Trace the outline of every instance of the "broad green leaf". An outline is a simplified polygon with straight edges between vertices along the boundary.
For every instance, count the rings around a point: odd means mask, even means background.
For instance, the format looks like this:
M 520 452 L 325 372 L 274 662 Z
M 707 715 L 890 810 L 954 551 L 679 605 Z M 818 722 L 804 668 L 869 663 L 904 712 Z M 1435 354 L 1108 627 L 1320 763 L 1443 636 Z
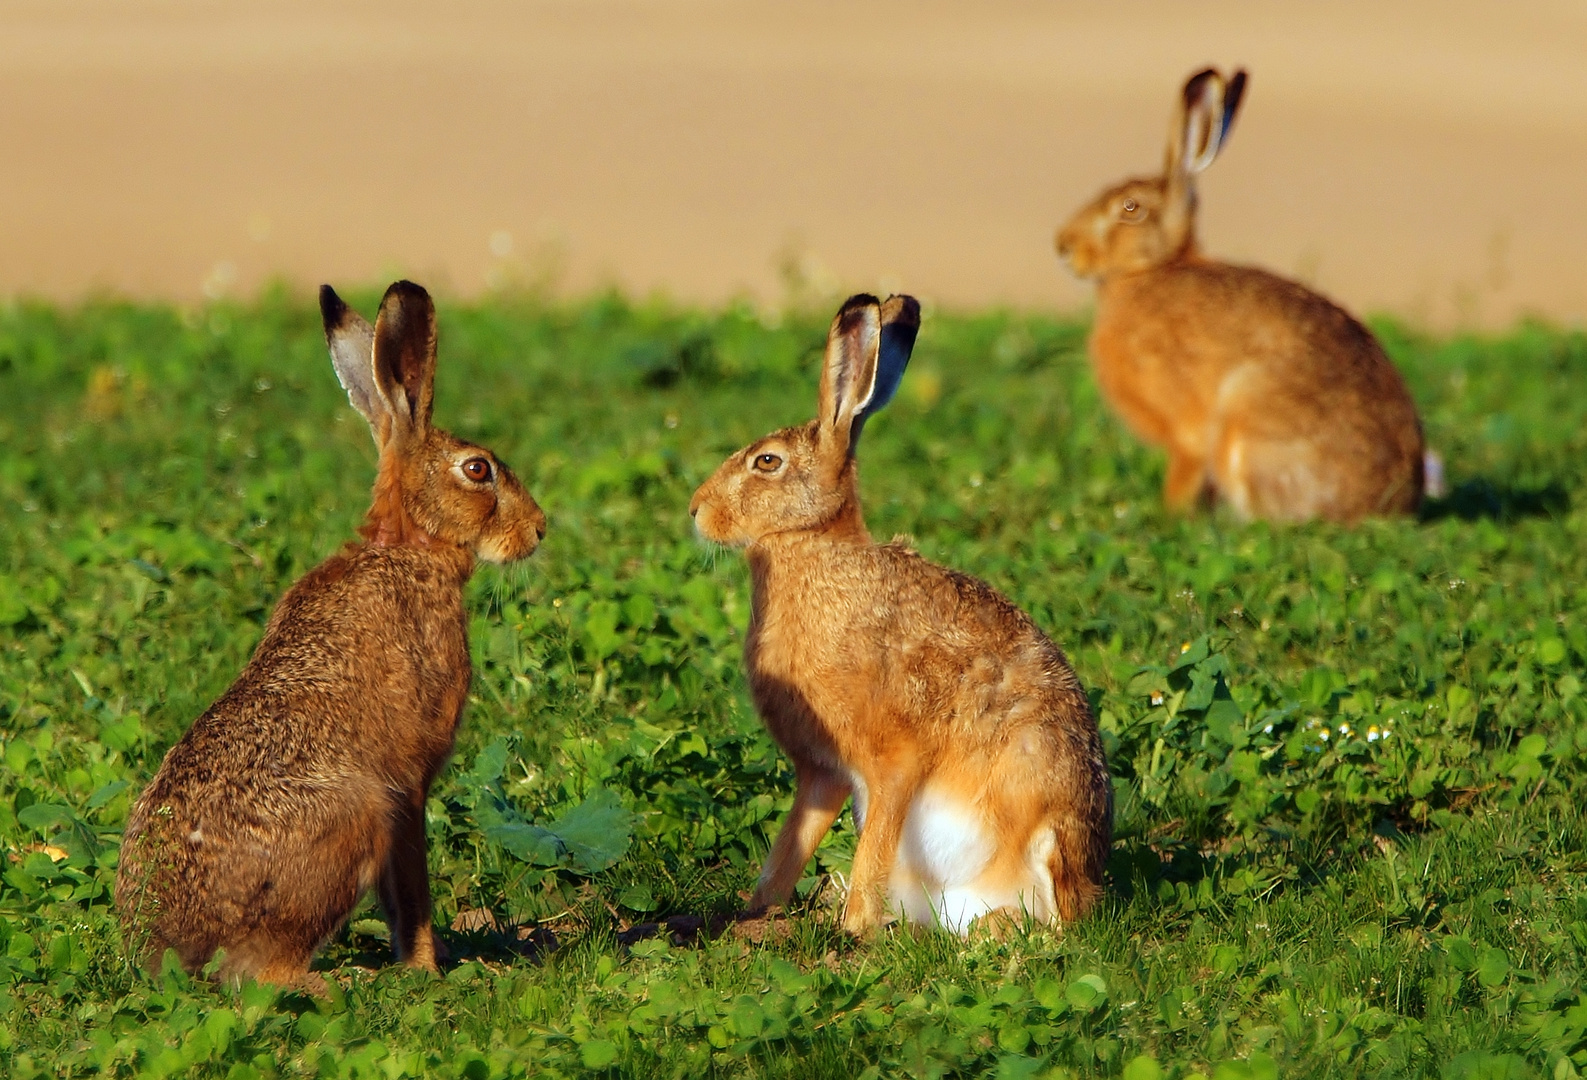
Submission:
M 87 809 L 97 809 L 104 805 L 129 788 L 130 784 L 125 780 L 116 780 L 102 786 L 95 791 L 89 798 L 86 804 Z
M 21 824 L 41 833 L 50 833 L 72 825 L 76 819 L 74 813 L 67 807 L 55 804 L 35 803 L 18 812 L 17 819 Z
M 1122 1080 L 1160 1080 L 1162 1070 L 1156 1059 L 1148 1055 L 1139 1055 L 1128 1062 L 1125 1066 L 1122 1073 Z
M 1539 661 L 1545 665 L 1552 666 L 1562 663 L 1566 656 L 1566 645 L 1560 638 L 1550 635 L 1540 639 L 1537 644 L 1537 654 Z
M 496 843 L 522 861 L 539 866 L 558 866 L 565 848 L 556 834 L 540 826 L 522 822 L 510 822 L 487 827 L 483 832 L 486 838 Z
M 653 909 L 656 905 L 651 886 L 645 883 L 639 883 L 628 887 L 619 895 L 618 902 L 620 906 L 639 912 L 647 912 Z
M 1476 971 L 1478 980 L 1483 986 L 1494 987 L 1503 983 L 1509 975 L 1510 965 L 1504 950 L 1496 947 L 1489 947 L 1482 952 Z
M 471 792 L 485 787 L 500 779 L 505 769 L 509 754 L 506 738 L 497 737 L 479 751 L 470 769 L 458 779 L 460 785 Z
M 1184 643 L 1178 652 L 1172 659 L 1169 670 L 1174 672 L 1197 665 L 1208 657 L 1210 647 L 1208 638 L 1204 635 L 1190 642 Z
M 1449 937 L 1444 940 L 1444 949 L 1450 964 L 1456 971 L 1473 971 L 1477 969 L 1479 961 L 1478 953 L 1469 940 L 1462 937 Z
M 580 1061 L 586 1069 L 603 1069 L 614 1064 L 618 1058 L 618 1048 L 613 1040 L 597 1038 L 586 1041 L 579 1047 Z
M 1106 1001 L 1107 991 L 1106 982 L 1097 974 L 1087 974 L 1076 979 L 1069 984 L 1066 990 L 1066 998 L 1070 1005 L 1079 1010 L 1090 1010 Z
M 614 792 L 604 788 L 597 788 L 578 806 L 564 814 L 551 825 L 550 830 L 566 848 L 575 866 L 590 873 L 603 870 L 615 863 L 628 849 L 634 816 L 622 806 Z

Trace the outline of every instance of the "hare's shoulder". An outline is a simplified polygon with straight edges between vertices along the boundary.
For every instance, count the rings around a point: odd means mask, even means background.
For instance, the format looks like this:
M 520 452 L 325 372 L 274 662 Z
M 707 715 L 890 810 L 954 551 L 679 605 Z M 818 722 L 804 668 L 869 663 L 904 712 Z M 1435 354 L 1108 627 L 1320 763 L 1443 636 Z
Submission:
M 921 555 L 903 538 L 896 538 L 889 543 L 875 546 L 876 555 L 887 564 L 893 579 L 899 583 L 900 600 L 927 608 L 924 613 L 941 623 L 992 624 L 1015 636 L 1034 635 L 1046 639 L 1028 615 L 999 591 L 980 578 L 934 562 Z
M 387 619 L 392 611 L 446 610 L 461 604 L 461 589 L 468 575 L 466 561 L 446 553 L 434 553 L 423 549 L 395 546 L 349 545 L 309 571 L 288 589 L 279 601 L 272 625 L 283 625 L 289 621 L 336 625 L 376 622 Z
M 1213 261 L 1198 261 L 1162 270 L 1172 289 L 1204 300 L 1209 296 L 1215 297 L 1221 310 L 1245 318 L 1264 316 L 1281 319 L 1291 327 L 1307 333 L 1370 339 L 1370 335 L 1358 320 L 1329 297 L 1302 283 L 1260 267 Z

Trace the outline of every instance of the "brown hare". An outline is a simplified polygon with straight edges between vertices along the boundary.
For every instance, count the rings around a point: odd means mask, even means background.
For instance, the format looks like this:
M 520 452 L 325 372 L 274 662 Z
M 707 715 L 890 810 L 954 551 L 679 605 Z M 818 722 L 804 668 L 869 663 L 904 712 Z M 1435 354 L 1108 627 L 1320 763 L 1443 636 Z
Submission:
M 321 991 L 307 964 L 368 888 L 377 888 L 397 956 L 411 966 L 433 970 L 437 964 L 426 863 L 425 802 L 430 784 L 451 750 L 472 675 L 462 594 L 477 558 L 502 563 L 529 556 L 544 535 L 546 517 L 512 473 L 492 452 L 430 426 L 437 324 L 430 296 L 417 285 L 399 281 L 386 292 L 373 328 L 325 286 L 319 296 L 334 368 L 353 405 L 369 423 L 379 449 L 378 472 L 361 536 L 292 585 L 275 608 L 253 657 L 233 684 L 173 747 L 133 808 L 123 841 L 116 900 L 129 942 L 153 960 L 172 947 L 188 971 L 199 970 L 224 948 L 222 975 Z
M 1109 189 L 1077 213 L 1057 234 L 1056 248 L 1077 275 L 1098 280 L 1098 299 L 1089 352 L 1104 396 L 1140 438 L 1168 449 L 1165 501 L 1173 509 L 1187 509 L 1204 497 L 1225 501 L 1243 518 L 1357 520 L 1366 515 L 1414 512 L 1424 492 L 1423 438 L 1416 410 L 1401 378 L 1370 331 L 1323 296 L 1263 270 L 1209 260 L 1200 253 L 1195 235 L 1196 177 L 1217 156 L 1238 110 L 1247 78 L 1242 70 L 1228 80 L 1210 68 L 1188 79 L 1174 115 L 1163 176 L 1133 179 Z
M 977 579 L 932 564 L 900 542 L 874 544 L 862 520 L 854 451 L 863 423 L 896 392 L 918 330 L 919 309 L 913 298 L 858 295 L 845 303 L 830 328 L 815 421 L 770 434 L 731 456 L 696 492 L 689 508 L 704 539 L 747 549 L 754 596 L 744 652 L 753 698 L 767 729 L 793 760 L 798 783 L 794 804 L 766 861 L 751 906 L 783 903 L 850 794 L 860 835 L 841 925 L 854 934 L 874 929 L 892 907 L 914 921 L 962 932 L 983 915 L 996 924 L 1026 914 L 1043 922 L 1077 919 L 1098 897 L 1111 834 L 1111 787 L 1093 711 L 1065 656 L 1022 611 Z

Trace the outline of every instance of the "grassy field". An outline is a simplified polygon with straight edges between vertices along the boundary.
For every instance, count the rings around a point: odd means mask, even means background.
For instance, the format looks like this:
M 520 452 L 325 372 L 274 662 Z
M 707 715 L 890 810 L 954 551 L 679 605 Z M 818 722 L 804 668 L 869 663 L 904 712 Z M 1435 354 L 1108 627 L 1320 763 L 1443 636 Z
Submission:
M 827 311 L 770 325 L 745 309 L 706 314 L 604 298 L 558 308 L 509 299 L 443 308 L 437 422 L 499 450 L 549 512 L 551 533 L 529 565 L 479 572 L 470 590 L 477 678 L 453 765 L 438 780 L 429 809 L 432 880 L 453 963 L 440 979 L 392 968 L 375 908 L 363 908 L 318 963 L 336 985 L 325 1001 L 136 970 L 127 960 L 109 906 L 121 822 L 165 750 L 239 671 L 282 589 L 348 537 L 365 509 L 374 449 L 333 378 L 311 306 L 272 296 L 253 306 L 192 311 L 117 305 L 0 307 L 0 1066 L 10 1075 L 799 1077 L 1121 1075 L 1131 1080 L 1297 1076 L 1571 1077 L 1587 1067 L 1587 695 L 1587 337 L 1526 325 L 1501 338 L 1433 340 L 1380 324 L 1447 462 L 1454 493 L 1414 520 L 1284 529 L 1160 511 L 1161 459 L 1133 442 L 1103 408 L 1083 360 L 1084 326 L 1018 316 L 929 314 L 899 400 L 867 427 L 861 478 L 873 534 L 908 533 L 926 555 L 986 578 L 1027 609 L 1067 651 L 1098 707 L 1117 790 L 1117 835 L 1105 902 L 1082 924 L 999 942 L 897 932 L 857 945 L 834 932 L 828 874 L 847 865 L 854 837 L 846 819 L 827 841 L 788 918 L 726 927 L 791 796 L 792 775 L 749 708 L 738 656 L 749 596 L 742 558 L 699 545 L 684 511 L 690 492 L 730 450 L 769 429 L 810 417 Z

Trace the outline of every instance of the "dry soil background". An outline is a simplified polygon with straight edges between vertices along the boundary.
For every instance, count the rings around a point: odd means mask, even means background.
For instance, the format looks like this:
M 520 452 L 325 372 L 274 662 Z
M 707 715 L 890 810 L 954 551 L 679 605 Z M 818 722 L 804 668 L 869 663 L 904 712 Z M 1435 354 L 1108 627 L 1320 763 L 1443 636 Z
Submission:
M 1187 72 L 1209 62 L 1250 68 L 1251 96 L 1227 151 L 1204 180 L 1203 236 L 1210 252 L 1298 274 L 1358 308 L 1393 311 L 1434 326 L 1503 324 L 1529 310 L 1574 323 L 1587 316 L 1587 5 L 1423 0 L 1318 3 L 1122 2 L 831 3 L 698 0 L 484 0 L 480 3 L 90 0 L 0 0 L 0 293 L 70 298 L 94 290 L 183 299 L 252 289 L 274 274 L 304 288 L 322 280 L 367 284 L 401 271 L 465 295 L 519 277 L 575 292 L 604 284 L 710 302 L 740 293 L 776 303 L 791 277 L 815 288 L 907 287 L 942 304 L 1076 308 L 1090 296 L 1051 255 L 1053 226 L 1104 183 L 1159 164 L 1171 97 Z

